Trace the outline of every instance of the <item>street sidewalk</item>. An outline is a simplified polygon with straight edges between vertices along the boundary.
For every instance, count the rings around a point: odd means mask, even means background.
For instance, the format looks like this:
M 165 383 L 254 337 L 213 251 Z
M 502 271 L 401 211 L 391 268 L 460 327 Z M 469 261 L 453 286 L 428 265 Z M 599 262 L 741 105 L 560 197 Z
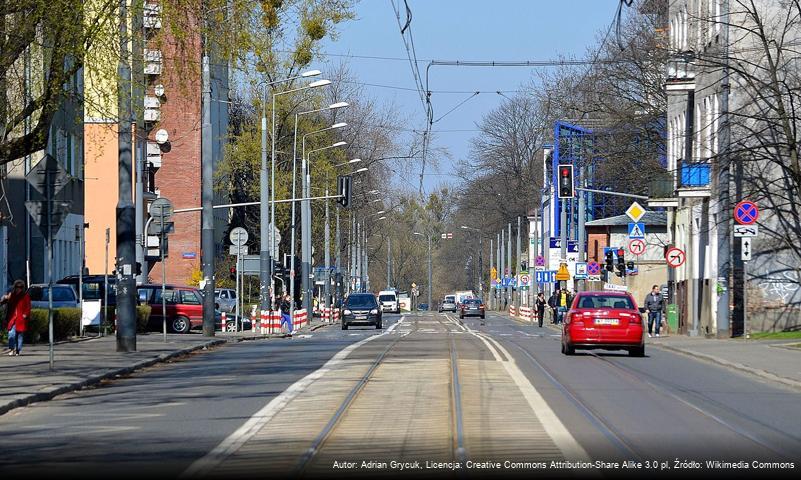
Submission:
M 137 334 L 137 351 L 130 353 L 116 352 L 116 336 L 92 337 L 56 343 L 54 347 L 54 371 L 49 369 L 49 347 L 48 343 L 25 344 L 21 356 L 0 355 L 0 374 L 2 378 L 0 385 L 0 416 L 13 409 L 32 403 L 49 400 L 58 395 L 95 385 L 104 380 L 127 374 L 196 351 L 239 341 L 290 337 L 286 334 L 256 335 L 249 331 L 224 333 L 215 331 L 215 338 L 205 337 L 197 331 L 187 334 L 168 334 L 165 344 L 162 333 Z M 317 330 L 327 325 L 318 320 L 313 322 L 298 333 L 302 334 Z
M 792 387 L 801 390 L 801 349 L 789 347 L 788 345 L 798 344 L 800 340 L 754 340 L 734 339 L 709 339 L 702 337 L 692 337 L 680 335 L 645 339 L 650 346 L 684 354 L 699 359 L 710 362 Z

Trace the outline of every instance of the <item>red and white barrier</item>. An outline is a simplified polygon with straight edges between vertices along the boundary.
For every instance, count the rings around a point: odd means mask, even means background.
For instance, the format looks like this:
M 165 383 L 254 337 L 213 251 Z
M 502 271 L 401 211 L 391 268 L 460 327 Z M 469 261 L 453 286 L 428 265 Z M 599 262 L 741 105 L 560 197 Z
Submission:
M 227 319 L 226 312 L 221 312 L 221 332 L 225 333 L 226 331 L 227 333 Z
M 293 331 L 302 329 L 306 325 L 308 324 L 308 315 L 306 309 L 302 309 L 294 312 L 293 325 Z
M 514 317 L 517 313 L 516 312 L 516 308 L 513 306 L 509 306 L 509 314 Z
M 333 309 L 333 313 L 332 318 L 333 318 L 333 322 L 339 322 L 340 318 L 340 310 L 338 309 Z
M 328 307 L 323 307 L 321 315 L 322 321 L 326 323 L 330 323 L 331 321 L 332 308 Z

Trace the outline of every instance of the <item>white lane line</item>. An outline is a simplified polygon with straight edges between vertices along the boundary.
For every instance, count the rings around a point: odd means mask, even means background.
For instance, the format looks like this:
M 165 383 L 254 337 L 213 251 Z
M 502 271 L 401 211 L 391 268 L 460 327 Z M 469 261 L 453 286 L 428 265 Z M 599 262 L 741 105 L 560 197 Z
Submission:
M 509 361 L 501 362 L 520 390 L 547 433 L 561 451 L 566 459 L 587 461 L 591 458 L 556 415 L 540 394 L 517 365 L 514 359 L 504 347 L 494 339 L 478 333 L 473 334 L 489 346 L 491 342 Z M 496 355 L 493 349 L 493 353 L 497 361 L 502 361 L 500 357 Z
M 297 381 L 257 412 L 253 416 L 206 455 L 196 461 L 180 475 L 180 478 L 188 478 L 205 476 L 236 451 L 257 433 L 294 399 L 301 394 L 314 382 L 326 374 L 338 368 L 348 356 L 353 351 L 368 342 L 390 333 L 405 320 L 405 316 L 381 334 L 368 337 L 341 350 L 320 368 Z

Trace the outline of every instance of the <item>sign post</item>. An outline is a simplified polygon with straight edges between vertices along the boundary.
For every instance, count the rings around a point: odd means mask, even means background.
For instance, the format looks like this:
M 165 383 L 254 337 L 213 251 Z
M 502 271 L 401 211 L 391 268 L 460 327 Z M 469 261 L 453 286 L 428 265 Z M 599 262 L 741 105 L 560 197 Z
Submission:
M 167 326 L 166 303 L 166 271 L 165 252 L 165 240 L 164 236 L 166 232 L 166 223 L 171 218 L 174 213 L 174 209 L 172 203 L 167 199 L 162 197 L 157 199 L 152 202 L 149 209 L 151 217 L 158 219 L 160 240 L 159 247 L 159 253 L 162 270 L 162 288 L 161 292 L 162 306 L 163 340 L 166 344 L 167 340 Z
M 230 232 L 229 237 L 232 245 L 236 247 L 236 282 L 235 317 L 235 331 L 239 331 L 240 302 L 241 298 L 239 290 L 240 288 L 240 277 L 241 273 L 240 268 L 240 261 L 243 254 L 244 247 L 248 240 L 249 236 L 248 232 L 243 227 L 236 227 Z M 227 329 L 227 325 L 222 327 Z
M 741 259 L 743 262 L 743 325 L 744 335 L 747 340 L 750 336 L 748 329 L 747 314 L 747 262 L 752 259 L 752 237 L 756 237 L 758 233 L 758 228 L 756 224 L 759 217 L 759 210 L 757 204 L 751 201 L 746 200 L 740 202 L 735 206 L 734 213 L 734 220 L 740 225 L 735 225 L 734 232 L 734 237 L 741 237 Z

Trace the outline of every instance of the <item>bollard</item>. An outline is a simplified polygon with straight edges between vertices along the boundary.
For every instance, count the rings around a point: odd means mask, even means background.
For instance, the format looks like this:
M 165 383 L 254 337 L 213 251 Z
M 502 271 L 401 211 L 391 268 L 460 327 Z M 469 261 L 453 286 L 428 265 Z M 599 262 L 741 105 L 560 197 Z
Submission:
M 226 312 L 222 312 L 221 315 L 221 332 L 225 333 L 226 331 L 227 333 L 227 319 Z

